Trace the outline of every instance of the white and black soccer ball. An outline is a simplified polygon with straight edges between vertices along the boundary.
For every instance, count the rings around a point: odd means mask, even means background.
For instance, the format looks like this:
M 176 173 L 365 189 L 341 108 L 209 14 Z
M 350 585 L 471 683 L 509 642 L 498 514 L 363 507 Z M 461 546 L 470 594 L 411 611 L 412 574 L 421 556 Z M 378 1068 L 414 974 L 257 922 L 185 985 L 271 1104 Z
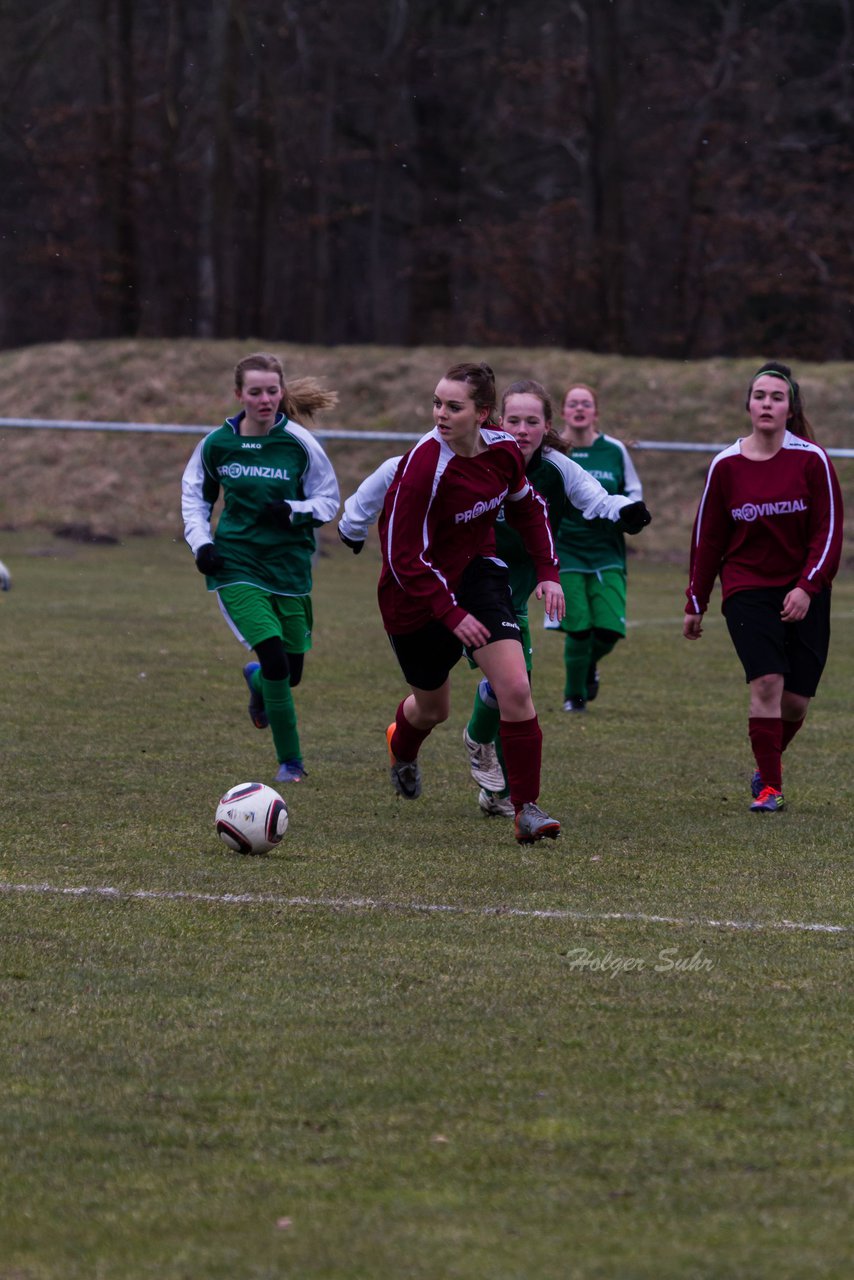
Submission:
M 286 803 L 280 794 L 269 786 L 258 782 L 247 782 L 231 787 L 221 798 L 217 806 L 215 820 L 216 831 L 222 841 L 232 850 L 244 854 L 260 855 L 275 847 L 283 838 L 288 828 L 289 815 Z

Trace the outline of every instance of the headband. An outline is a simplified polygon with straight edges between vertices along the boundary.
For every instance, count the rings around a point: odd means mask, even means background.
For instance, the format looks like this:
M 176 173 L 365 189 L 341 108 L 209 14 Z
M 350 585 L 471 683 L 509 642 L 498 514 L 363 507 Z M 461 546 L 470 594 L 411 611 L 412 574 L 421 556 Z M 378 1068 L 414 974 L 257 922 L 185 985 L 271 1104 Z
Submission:
M 793 407 L 797 396 L 794 385 L 786 375 L 779 371 L 773 370 L 761 370 L 752 378 L 750 386 L 752 391 L 753 386 L 760 376 L 770 376 L 781 379 L 787 383 L 790 393 L 790 403 Z

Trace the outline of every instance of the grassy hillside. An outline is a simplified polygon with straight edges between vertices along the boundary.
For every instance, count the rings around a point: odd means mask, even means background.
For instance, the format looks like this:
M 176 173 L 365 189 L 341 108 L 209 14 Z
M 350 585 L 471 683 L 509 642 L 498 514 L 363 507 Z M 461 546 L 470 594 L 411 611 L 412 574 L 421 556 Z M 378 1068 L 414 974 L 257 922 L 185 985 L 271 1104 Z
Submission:
M 123 341 L 51 344 L 0 353 L 0 386 L 4 416 L 217 425 L 233 408 L 232 369 L 247 351 L 270 348 L 280 354 L 288 374 L 317 376 L 340 393 L 339 409 L 314 424 L 318 427 L 411 432 L 429 428 L 431 388 L 451 362 L 467 358 L 487 360 L 495 370 L 499 387 L 520 376 L 536 377 L 550 389 L 557 405 L 570 381 L 588 381 L 600 391 L 602 428 L 626 440 L 686 440 L 728 443 L 744 430 L 743 395 L 760 358 L 687 363 L 546 350 L 349 347 L 296 347 L 250 338 L 245 341 Z M 180 538 L 179 485 L 182 468 L 195 443 L 194 438 L 0 429 L 5 464 L 0 479 L 0 529 L 64 529 L 77 535 L 128 537 L 163 532 Z M 708 457 L 637 451 L 634 456 L 655 522 L 632 547 L 639 556 L 683 560 Z M 799 364 L 797 369 L 809 415 L 824 445 L 852 445 L 850 390 L 854 370 L 850 364 Z M 345 495 L 394 448 L 386 443 L 331 442 L 329 448 Z M 841 461 L 838 467 L 849 510 L 854 510 L 854 463 Z

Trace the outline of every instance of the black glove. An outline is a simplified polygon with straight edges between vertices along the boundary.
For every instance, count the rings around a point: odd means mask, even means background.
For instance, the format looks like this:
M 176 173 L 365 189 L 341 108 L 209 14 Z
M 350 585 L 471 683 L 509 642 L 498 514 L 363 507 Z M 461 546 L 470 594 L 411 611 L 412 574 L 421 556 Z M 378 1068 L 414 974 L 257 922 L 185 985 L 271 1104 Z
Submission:
M 630 535 L 638 534 L 642 529 L 651 523 L 652 517 L 642 500 L 624 506 L 620 512 L 620 521 L 625 532 Z
M 196 566 L 200 573 L 207 575 L 213 575 L 225 567 L 225 562 L 216 549 L 214 543 L 208 543 L 201 546 L 195 556 Z
M 265 505 L 265 511 L 268 519 L 277 526 L 283 529 L 287 529 L 291 527 L 291 519 L 292 509 L 290 503 L 285 500 L 271 501 Z
M 338 536 L 342 543 L 353 551 L 353 555 L 357 555 L 362 551 L 364 544 L 364 540 L 354 540 L 347 537 L 343 534 L 339 525 L 338 530 Z

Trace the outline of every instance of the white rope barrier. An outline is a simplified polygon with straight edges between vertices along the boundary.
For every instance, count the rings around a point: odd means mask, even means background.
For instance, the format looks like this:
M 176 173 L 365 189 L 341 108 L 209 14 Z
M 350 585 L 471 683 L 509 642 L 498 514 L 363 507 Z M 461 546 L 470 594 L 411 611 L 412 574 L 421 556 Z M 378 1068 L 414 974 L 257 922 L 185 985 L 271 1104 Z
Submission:
M 96 431 L 177 435 L 206 435 L 214 428 L 211 424 L 203 425 L 155 424 L 151 423 L 7 418 L 0 418 L 0 429 L 9 428 L 80 431 Z M 318 440 L 378 441 L 399 442 L 420 440 L 425 433 L 333 430 L 318 429 L 312 432 Z M 633 440 L 626 442 L 629 448 L 643 451 L 716 453 L 727 447 L 726 443 L 698 443 L 694 442 Z M 854 458 L 854 448 L 830 448 L 824 451 L 831 457 Z

